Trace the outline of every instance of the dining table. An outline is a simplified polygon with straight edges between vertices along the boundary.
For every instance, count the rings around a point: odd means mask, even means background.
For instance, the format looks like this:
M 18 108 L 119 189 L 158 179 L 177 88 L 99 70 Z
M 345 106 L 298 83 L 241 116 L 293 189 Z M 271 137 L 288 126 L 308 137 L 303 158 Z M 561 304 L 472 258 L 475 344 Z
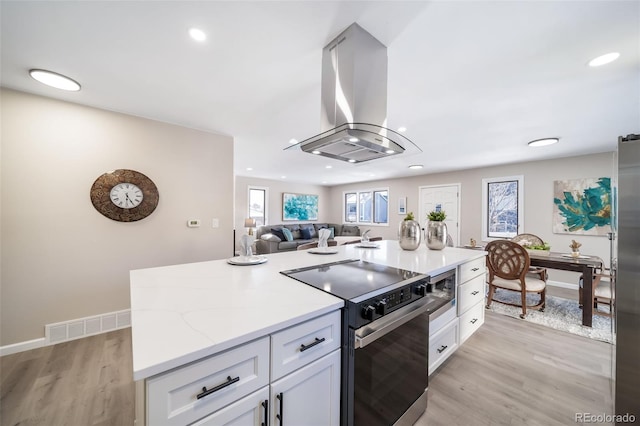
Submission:
M 551 269 L 570 271 L 582 273 L 583 279 L 582 303 L 582 325 L 592 328 L 593 304 L 592 298 L 594 269 L 599 269 L 603 267 L 603 262 L 601 258 L 597 256 L 582 255 L 574 257 L 569 253 L 553 252 L 543 253 L 537 253 L 535 251 L 529 251 L 530 262 L 531 266 L 536 266 Z

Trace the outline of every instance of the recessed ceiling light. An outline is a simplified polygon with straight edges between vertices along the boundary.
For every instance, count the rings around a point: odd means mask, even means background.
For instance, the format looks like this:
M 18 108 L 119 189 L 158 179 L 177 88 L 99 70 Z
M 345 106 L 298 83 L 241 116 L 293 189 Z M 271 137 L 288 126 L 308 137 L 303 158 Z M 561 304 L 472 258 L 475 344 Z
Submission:
M 600 56 L 593 59 L 589 62 L 589 66 L 594 67 L 595 67 L 607 64 L 616 60 L 621 55 L 617 52 L 612 52 Z
M 405 132 L 407 129 L 406 127 L 402 126 L 397 129 L 397 131 L 401 133 Z
M 322 184 L 326 184 L 329 182 L 325 181 L 322 181 Z
M 293 138 L 289 140 L 290 145 L 291 144 L 295 144 L 298 143 L 298 140 Z
M 45 70 L 37 69 L 31 69 L 29 72 L 30 76 L 36 80 L 46 85 L 63 90 L 70 91 L 79 91 L 81 87 L 80 84 L 66 76 L 53 72 Z
M 281 176 L 281 179 L 286 179 L 286 176 L 282 175 L 284 176 Z
M 422 165 L 414 164 L 416 165 L 411 165 L 407 167 L 410 169 L 422 169 L 423 167 L 423 165 Z
M 205 41 L 207 37 L 206 33 L 203 31 L 197 28 L 191 28 L 190 30 L 189 28 L 189 33 L 190 37 L 196 41 L 201 42 Z
M 246 169 L 247 171 L 251 171 L 254 169 L 251 167 L 247 167 Z
M 311 154 L 319 155 L 320 153 L 320 151 L 315 150 L 311 152 L 313 153 Z
M 395 151 L 390 149 L 385 151 L 387 154 L 391 154 L 395 153 Z
M 355 159 L 349 159 L 348 162 L 353 163 L 357 162 L 356 161 Z
M 545 138 L 541 139 L 535 140 L 528 142 L 528 146 L 534 147 L 538 147 L 550 145 L 554 144 L 558 142 L 559 142 L 559 138 Z
M 353 142 L 357 142 L 360 140 L 356 137 L 352 137 L 348 139 L 350 140 L 348 141 Z
M 329 169 L 333 168 L 332 167 L 331 165 L 328 165 L 324 168 Z

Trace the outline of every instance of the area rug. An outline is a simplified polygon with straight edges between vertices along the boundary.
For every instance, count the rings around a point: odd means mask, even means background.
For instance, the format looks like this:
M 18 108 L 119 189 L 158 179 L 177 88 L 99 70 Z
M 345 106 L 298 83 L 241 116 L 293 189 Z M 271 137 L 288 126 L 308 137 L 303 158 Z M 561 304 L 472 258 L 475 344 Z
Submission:
M 598 315 L 593 316 L 592 327 L 582 326 L 582 311 L 576 301 L 547 295 L 546 300 L 546 306 L 543 312 L 528 309 L 525 321 L 538 324 L 558 330 L 610 343 L 613 342 L 610 317 Z M 521 308 L 493 302 L 490 307 L 490 311 L 516 318 L 522 313 Z M 511 303 L 520 303 L 520 293 L 497 289 L 493 298 Z M 528 305 L 538 304 L 539 296 L 532 294 L 527 296 Z

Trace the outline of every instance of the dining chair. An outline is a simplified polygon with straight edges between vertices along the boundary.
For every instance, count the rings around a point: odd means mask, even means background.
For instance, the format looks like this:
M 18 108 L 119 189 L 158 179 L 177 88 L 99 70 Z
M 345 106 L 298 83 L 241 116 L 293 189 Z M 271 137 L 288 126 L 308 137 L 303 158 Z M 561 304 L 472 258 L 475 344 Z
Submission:
M 540 246 L 544 244 L 543 239 L 534 234 L 526 233 L 522 233 L 515 236 L 511 238 L 511 241 L 515 242 L 524 246 L 529 245 L 535 245 Z M 538 275 L 539 278 L 546 281 L 548 277 L 548 273 L 546 268 L 534 266 L 530 266 L 528 273 Z
M 600 315 L 610 317 L 613 315 L 613 311 L 615 296 L 614 286 L 611 274 L 607 268 L 602 267 L 594 269 L 591 300 L 594 315 Z M 579 279 L 579 305 L 582 309 L 583 291 L 583 276 L 581 275 Z M 598 304 L 607 305 L 608 307 L 607 311 L 602 311 L 598 309 Z
M 318 242 L 310 242 L 312 243 L 307 243 L 298 245 L 296 250 L 305 250 L 315 248 L 319 247 L 318 246 Z M 329 240 L 331 241 L 327 241 L 328 246 L 337 246 L 337 241 L 333 240 Z
M 485 249 L 488 253 L 486 260 L 489 276 L 487 282 L 489 286 L 486 308 L 489 309 L 492 302 L 502 303 L 508 305 L 522 307 L 521 318 L 525 318 L 528 309 L 544 311 L 546 291 L 546 279 L 539 278 L 535 275 L 528 274 L 530 263 L 529 255 L 525 248 L 518 243 L 508 240 L 496 240 L 487 244 Z M 498 288 L 510 291 L 519 292 L 521 296 L 521 304 L 511 303 L 494 299 L 495 292 Z M 537 305 L 527 305 L 526 299 L 527 293 L 538 293 L 541 299 Z

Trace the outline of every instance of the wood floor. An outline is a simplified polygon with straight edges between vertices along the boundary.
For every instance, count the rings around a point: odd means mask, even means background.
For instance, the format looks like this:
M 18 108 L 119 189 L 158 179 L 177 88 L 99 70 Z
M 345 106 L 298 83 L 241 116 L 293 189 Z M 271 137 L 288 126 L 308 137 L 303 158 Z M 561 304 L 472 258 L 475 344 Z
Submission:
M 420 426 L 455 425 L 475 426 L 488 425 L 575 425 L 575 413 L 612 413 L 611 391 L 609 382 L 612 347 L 608 344 L 561 332 L 486 311 L 486 322 L 430 379 L 428 410 L 416 424 Z M 131 341 L 130 328 L 109 333 L 11 355 L 0 358 L 1 381 L 0 396 L 0 426 L 50 425 L 82 426 L 97 425 L 131 426 L 134 418 L 134 385 L 132 379 Z
M 86 426 L 97 425 L 132 426 L 134 417 L 134 385 L 132 377 L 131 333 L 129 328 L 10 355 L 0 358 L 1 385 L 0 390 L 0 426 L 30 425 L 57 426 Z

